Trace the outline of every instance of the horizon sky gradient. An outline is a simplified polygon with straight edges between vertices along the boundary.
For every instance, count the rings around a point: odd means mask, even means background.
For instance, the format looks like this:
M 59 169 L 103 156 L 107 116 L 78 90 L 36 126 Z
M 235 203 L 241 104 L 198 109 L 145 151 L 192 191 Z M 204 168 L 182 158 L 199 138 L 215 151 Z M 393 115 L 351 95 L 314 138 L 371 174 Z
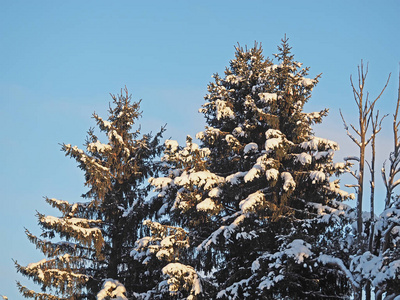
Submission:
M 197 112 L 203 103 L 212 74 L 217 72 L 221 74 L 234 56 L 234 45 L 253 47 L 255 41 L 262 43 L 265 56 L 272 58 L 285 33 L 296 60 L 311 68 L 309 78 L 323 73 L 305 110 L 309 112 L 329 108 L 330 113 L 323 123 L 314 128 L 317 136 L 337 141 L 341 148 L 334 158 L 339 162 L 343 157 L 357 155 L 357 150 L 345 133 L 339 113 L 340 108 L 348 123 L 357 124 L 356 109 L 350 84 L 350 75 L 357 81 L 357 67 L 362 60 L 370 65 L 366 88 L 370 93 L 371 100 L 379 94 L 391 72 L 390 82 L 377 105 L 382 114 L 389 114 L 383 124 L 383 130 L 378 136 L 378 171 L 392 148 L 392 116 L 397 98 L 400 56 L 400 1 L 272 1 L 151 1 L 38 1 L 2 0 L 0 4 L 0 113 L 3 129 L 0 151 L 1 162 L 0 183 L 0 295 L 6 295 L 10 300 L 22 299 L 16 288 L 15 280 L 37 289 L 33 283 L 15 272 L 12 258 L 24 265 L 41 260 L 41 254 L 27 239 L 24 233 L 24 226 L 35 234 L 41 234 L 35 217 L 36 211 L 47 214 L 58 214 L 44 202 L 43 196 L 76 202 L 85 191 L 83 174 L 74 160 L 65 157 L 59 143 L 69 143 L 80 147 L 84 144 L 87 130 L 96 125 L 91 116 L 94 111 L 105 119 L 111 98 L 109 93 L 117 94 L 126 86 L 135 101 L 142 99 L 141 108 L 143 114 L 137 123 L 142 125 L 142 133 L 154 132 L 167 123 L 164 139 L 171 138 L 183 144 L 187 134 L 192 136 L 204 129 L 205 119 Z M 377 171 L 378 189 L 376 199 L 384 197 L 380 175 Z M 342 183 L 354 183 L 350 177 L 342 176 Z M 368 197 L 365 197 L 364 207 L 368 209 Z

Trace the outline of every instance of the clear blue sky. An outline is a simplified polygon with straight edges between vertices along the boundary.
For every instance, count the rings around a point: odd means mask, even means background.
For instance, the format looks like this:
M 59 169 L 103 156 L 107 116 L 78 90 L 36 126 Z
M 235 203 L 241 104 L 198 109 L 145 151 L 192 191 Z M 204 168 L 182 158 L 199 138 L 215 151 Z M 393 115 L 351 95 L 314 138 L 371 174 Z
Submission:
M 307 108 L 311 111 L 329 107 L 332 113 L 316 131 L 318 135 L 339 141 L 342 149 L 337 158 L 356 154 L 345 135 L 337 109 L 342 108 L 349 122 L 354 115 L 355 109 L 349 82 L 350 73 L 355 75 L 361 59 L 370 62 L 368 87 L 373 97 L 384 84 L 388 73 L 392 72 L 392 80 L 380 103 L 381 110 L 386 113 L 393 112 L 396 97 L 400 55 L 400 1 L 388 1 L 121 1 L 33 1 L 1 0 L 0 6 L 0 117 L 2 125 L 0 156 L 1 163 L 0 184 L 0 294 L 5 294 L 11 299 L 22 299 L 16 290 L 15 281 L 20 280 L 30 287 L 34 286 L 16 273 L 11 258 L 25 264 L 42 259 L 40 254 L 24 235 L 24 226 L 39 234 L 34 212 L 55 213 L 43 202 L 43 195 L 76 202 L 84 191 L 83 176 L 73 160 L 64 157 L 59 144 L 65 142 L 81 146 L 84 142 L 87 128 L 95 125 L 90 115 L 95 111 L 104 116 L 110 100 L 109 93 L 117 93 L 126 85 L 135 100 L 142 99 L 143 117 L 140 122 L 144 131 L 156 130 L 167 122 L 166 136 L 183 142 L 186 134 L 194 135 L 205 126 L 204 120 L 197 110 L 203 102 L 207 84 L 215 72 L 222 73 L 234 53 L 236 43 L 252 46 L 255 40 L 262 43 L 265 55 L 271 57 L 284 34 L 288 36 L 296 59 L 311 67 L 311 75 L 324 73 Z M 380 141 L 381 157 L 387 156 L 391 144 L 388 119 Z

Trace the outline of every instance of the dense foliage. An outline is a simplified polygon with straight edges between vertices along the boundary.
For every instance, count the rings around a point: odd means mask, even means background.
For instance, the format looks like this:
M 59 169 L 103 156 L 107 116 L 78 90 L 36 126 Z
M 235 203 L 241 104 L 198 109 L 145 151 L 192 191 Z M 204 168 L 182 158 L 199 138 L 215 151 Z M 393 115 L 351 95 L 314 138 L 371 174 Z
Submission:
M 236 48 L 236 54 L 222 78 L 216 73 L 205 98 L 206 102 L 200 110 L 205 116 L 208 126 L 196 136 L 202 142 L 200 147 L 189 136 L 186 147 L 180 147 L 175 141 L 167 141 L 164 159 L 166 166 L 165 176 L 149 180 L 159 194 L 151 200 L 156 218 L 186 230 L 189 237 L 189 245 L 180 261 L 205 275 L 202 284 L 210 286 L 196 296 L 226 299 L 259 298 L 263 297 L 280 299 L 286 297 L 320 299 L 326 297 L 349 295 L 349 285 L 341 273 L 317 263 L 319 257 L 331 253 L 329 241 L 324 238 L 324 234 L 334 229 L 337 221 L 344 212 L 341 202 L 351 196 L 338 188 L 338 180 L 331 180 L 332 174 L 345 172 L 348 166 L 344 163 L 334 164 L 332 158 L 338 146 L 335 142 L 313 136 L 311 124 L 320 123 L 327 110 L 311 113 L 303 113 L 303 106 L 310 98 L 319 76 L 312 79 L 306 78 L 308 70 L 295 61 L 286 40 L 284 39 L 277 55 L 278 65 L 263 57 L 261 48 L 257 45 L 250 49 Z
M 348 172 L 356 178 L 357 201 L 362 201 L 363 163 L 358 173 L 352 170 L 354 160 L 359 162 L 364 154 L 334 164 L 333 157 L 339 146 L 335 141 L 313 135 L 312 125 L 320 124 L 329 111 L 305 112 L 303 107 L 310 99 L 320 77 L 308 78 L 308 69 L 294 59 L 288 40 L 284 38 L 273 61 L 264 57 L 261 46 L 256 44 L 251 48 L 236 47 L 235 57 L 230 62 L 223 75 L 214 74 L 200 111 L 206 120 L 206 129 L 196 135 L 197 142 L 188 135 L 184 146 L 173 140 L 166 140 L 164 146 L 158 145 L 163 129 L 153 137 L 146 135 L 139 139 L 140 131 L 131 132 L 132 126 L 139 115 L 139 103 L 131 103 L 129 95 L 113 96 L 113 104 L 107 121 L 94 114 L 99 129 L 108 136 L 108 144 L 101 144 L 93 130 L 88 131 L 86 151 L 64 144 L 62 148 L 66 155 L 75 159 L 84 172 L 88 192 L 83 195 L 85 202 L 70 203 L 66 201 L 46 198 L 47 202 L 61 212 L 61 218 L 37 214 L 42 233 L 40 238 L 27 231 L 27 236 L 47 258 L 24 267 L 16 263 L 17 270 L 42 286 L 42 294 L 18 284 L 23 296 L 38 299 L 190 299 L 360 299 L 363 291 L 370 298 L 372 288 L 377 298 L 395 299 L 399 295 L 400 255 L 398 244 L 400 237 L 400 201 L 393 191 L 400 183 L 395 177 L 400 171 L 400 147 L 397 116 L 400 103 L 400 89 L 394 121 L 395 147 L 389 158 L 389 166 L 381 170 L 387 190 L 384 211 L 379 215 L 358 212 L 361 205 L 347 205 L 344 201 L 356 199 L 354 195 L 340 189 L 338 176 Z M 374 102 L 359 106 L 366 128 L 354 132 L 366 136 L 369 122 L 373 124 L 371 139 L 373 146 L 381 124 L 377 115 L 374 120 Z M 371 203 L 373 203 L 374 161 L 369 164 L 371 176 Z M 362 103 L 363 78 L 359 93 L 355 88 L 356 103 Z
M 29 239 L 46 256 L 40 262 L 22 266 L 16 262 L 17 270 L 42 286 L 42 292 L 38 293 L 19 284 L 21 293 L 26 297 L 37 299 L 96 299 L 106 299 L 107 294 L 117 293 L 124 299 L 125 290 L 140 290 L 147 281 L 152 279 L 145 276 L 142 265 L 131 258 L 130 252 L 139 236 L 146 211 L 144 201 L 148 191 L 148 186 L 145 181 L 148 176 L 154 175 L 157 168 L 154 158 L 163 150 L 159 143 L 163 129 L 153 137 L 149 133 L 140 137 L 140 130 L 132 131 L 132 127 L 140 115 L 139 102 L 132 102 L 126 89 L 124 95 L 112 96 L 113 102 L 109 110 L 108 120 L 104 120 L 96 114 L 93 115 L 101 132 L 106 134 L 108 140 L 107 144 L 101 143 L 92 128 L 88 132 L 85 151 L 69 144 L 63 144 L 62 149 L 66 155 L 75 159 L 85 175 L 85 181 L 88 191 L 82 196 L 86 201 L 72 203 L 62 200 L 46 198 L 46 201 L 60 212 L 60 217 L 47 216 L 39 213 L 37 215 L 39 224 L 42 229 L 40 237 L 33 235 L 30 231 L 26 232 Z

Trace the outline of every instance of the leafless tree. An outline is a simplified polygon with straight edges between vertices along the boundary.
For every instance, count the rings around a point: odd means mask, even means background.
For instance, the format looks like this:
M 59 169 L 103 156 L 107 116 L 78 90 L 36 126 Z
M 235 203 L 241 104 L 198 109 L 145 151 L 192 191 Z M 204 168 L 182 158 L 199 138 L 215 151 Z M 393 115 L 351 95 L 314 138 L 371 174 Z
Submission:
M 365 68 L 362 60 L 361 64 L 358 68 L 358 85 L 355 85 L 351 75 L 350 80 L 354 98 L 358 109 L 358 127 L 352 124 L 349 125 L 355 134 L 351 133 L 343 115 L 341 111 L 340 112 L 346 132 L 349 137 L 359 148 L 359 157 L 355 158 L 348 158 L 348 160 L 356 160 L 358 163 L 358 172 L 349 172 L 356 179 L 357 183 L 352 185 L 345 185 L 347 186 L 355 188 L 357 193 L 357 201 L 356 205 L 357 217 L 357 237 L 358 249 L 364 251 L 366 246 L 363 242 L 362 236 L 363 234 L 363 221 L 362 212 L 364 185 L 364 174 L 366 159 L 366 148 L 370 142 L 372 146 L 372 159 L 371 164 L 369 164 L 372 177 L 370 183 L 372 195 L 371 196 L 371 219 L 373 215 L 374 203 L 374 194 L 375 180 L 374 176 L 375 170 L 375 138 L 377 134 L 381 129 L 381 123 L 383 118 L 379 119 L 379 113 L 374 115 L 374 108 L 376 103 L 382 95 L 388 84 L 390 78 L 390 74 L 383 89 L 382 89 L 380 93 L 373 101 L 369 101 L 369 93 L 365 91 L 365 85 L 368 72 L 368 64 Z M 356 293 L 356 298 L 361 299 L 361 288 Z M 372 133 L 369 134 L 370 124 L 372 128 Z M 368 245 L 373 242 L 368 241 Z
M 386 188 L 385 209 L 389 208 L 391 206 L 391 202 L 393 194 L 393 190 L 400 184 L 400 180 L 395 181 L 395 177 L 400 171 L 399 165 L 400 161 L 400 149 L 399 132 L 400 121 L 398 121 L 398 116 L 400 101 L 400 73 L 399 76 L 399 87 L 397 103 L 396 110 L 394 116 L 393 123 L 394 145 L 394 151 L 390 155 L 389 159 L 390 165 L 389 173 L 386 177 L 386 168 L 384 163 L 382 170 L 382 175 L 384 183 Z
M 374 112 L 374 108 L 372 108 L 370 117 L 371 119 L 372 134 L 371 135 L 372 139 L 371 140 L 371 162 L 366 161 L 370 172 L 370 213 L 369 228 L 368 249 L 372 254 L 373 250 L 374 239 L 375 217 L 375 210 L 374 206 L 375 206 L 374 200 L 375 194 L 375 172 L 376 150 L 376 135 L 381 131 L 382 127 L 382 122 L 386 115 L 380 118 L 379 115 L 379 109 L 375 115 Z M 366 296 L 366 300 L 371 300 L 371 285 L 369 281 L 368 281 L 365 288 Z
M 355 86 L 351 76 L 350 78 L 354 99 L 357 105 L 359 115 L 358 116 L 359 126 L 358 128 L 351 124 L 350 126 L 356 134 L 356 136 L 352 135 L 342 113 L 340 112 L 347 134 L 350 138 L 359 148 L 359 156 L 358 160 L 359 166 L 358 174 L 354 172 L 350 174 L 357 180 L 357 184 L 352 186 L 356 187 L 357 193 L 357 229 L 358 237 L 361 238 L 362 228 L 362 215 L 363 185 L 364 179 L 365 159 L 366 147 L 372 140 L 376 134 L 375 129 L 368 138 L 367 134 L 371 120 L 373 119 L 372 112 L 377 101 L 381 96 L 386 88 L 390 78 L 390 74 L 384 87 L 378 96 L 371 103 L 369 100 L 369 93 L 364 91 L 366 78 L 368 73 L 368 64 L 364 71 L 364 65 L 361 60 L 361 64 L 358 68 L 358 86 Z
M 394 149 L 390 154 L 389 159 L 390 167 L 388 176 L 386 175 L 387 171 L 386 172 L 385 162 L 381 171 L 386 190 L 385 205 L 385 210 L 391 208 L 393 201 L 393 192 L 396 187 L 400 184 L 400 179 L 395 179 L 396 175 L 400 172 L 400 147 L 399 132 L 400 120 L 399 122 L 398 117 L 400 102 L 400 72 L 399 75 L 399 86 L 397 103 L 395 113 L 393 116 L 393 127 Z M 380 250 L 382 253 L 386 251 L 388 247 L 390 233 L 396 224 L 392 222 L 385 231 L 381 233 Z

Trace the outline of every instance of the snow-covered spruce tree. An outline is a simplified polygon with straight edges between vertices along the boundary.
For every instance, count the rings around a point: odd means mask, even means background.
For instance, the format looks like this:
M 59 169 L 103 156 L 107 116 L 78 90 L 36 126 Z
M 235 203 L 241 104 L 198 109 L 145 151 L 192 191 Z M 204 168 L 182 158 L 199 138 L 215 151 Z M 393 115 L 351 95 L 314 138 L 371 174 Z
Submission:
M 217 176 L 210 178 L 206 177 L 212 174 L 205 169 L 205 158 L 208 154 L 207 149 L 199 149 L 198 145 L 192 142 L 192 140 L 188 135 L 186 148 L 180 147 L 176 141 L 167 140 L 164 155 L 162 159 L 165 163 L 164 170 L 168 177 L 150 178 L 150 182 L 160 193 L 151 199 L 150 204 L 153 219 L 160 220 L 158 222 L 147 220 L 143 223 L 149 228 L 148 235 L 138 240 L 131 254 L 137 260 L 141 262 L 147 267 L 147 271 L 152 278 L 156 279 L 156 284 L 145 292 L 134 294 L 139 299 L 190 299 L 195 300 L 212 298 L 215 289 L 205 278 L 201 278 L 198 272 L 193 266 L 193 241 L 198 241 L 193 234 L 189 237 L 188 232 L 182 228 L 200 228 L 205 221 L 200 218 L 198 214 L 184 220 L 179 221 L 180 212 L 185 210 L 186 205 L 180 206 L 178 202 L 174 203 L 169 202 L 173 194 L 178 198 L 195 201 L 202 198 L 203 188 L 209 189 L 213 185 L 213 181 Z M 198 184 L 190 185 L 194 181 Z M 203 218 L 207 217 L 203 211 Z M 203 185 L 207 182 L 208 186 Z
M 147 177 L 153 176 L 158 167 L 154 159 L 163 150 L 159 143 L 163 129 L 153 137 L 149 133 L 140 137 L 140 130 L 132 131 L 132 127 L 141 114 L 139 110 L 141 102 L 132 102 L 131 97 L 125 88 L 125 93 L 117 96 L 112 95 L 114 105 L 110 105 L 108 120 L 104 120 L 96 114 L 92 115 L 101 131 L 107 135 L 109 141 L 105 144 L 101 143 L 93 129 L 89 129 L 85 151 L 68 144 L 63 144 L 62 149 L 66 155 L 75 159 L 84 173 L 88 191 L 83 196 L 84 202 L 71 203 L 67 201 L 45 198 L 49 204 L 60 211 L 61 217 L 48 216 L 38 213 L 38 221 L 43 233 L 38 237 L 27 231 L 28 238 L 46 257 L 39 262 L 23 266 L 16 262 L 16 267 L 19 272 L 41 285 L 42 292 L 35 292 L 18 283 L 20 291 L 25 297 L 37 299 L 97 299 L 110 299 L 107 297 L 122 299 L 134 291 L 141 291 L 153 279 L 145 277 L 142 265 L 131 258 L 129 254 L 140 233 L 146 212 L 144 201 L 148 191 Z
M 144 224 L 149 227 L 152 235 L 141 238 L 137 241 L 136 247 L 131 253 L 134 258 L 148 267 L 149 274 L 160 281 L 155 285 L 145 292 L 135 294 L 137 299 L 198 299 L 198 295 L 202 292 L 202 285 L 198 274 L 194 268 L 189 265 L 183 264 L 180 260 L 183 251 L 190 246 L 187 232 L 180 227 L 165 225 L 147 219 Z
M 202 111 L 208 124 L 205 131 L 196 135 L 202 142 L 201 148 L 189 139 L 186 147 L 179 147 L 176 142 L 167 141 L 164 160 L 168 168 L 164 177 L 150 179 L 158 194 L 151 202 L 158 210 L 157 216 L 163 220 L 165 213 L 173 226 L 181 226 L 188 231 L 190 247 L 181 259 L 198 271 L 203 271 L 217 285 L 203 290 L 202 296 L 206 298 L 205 291 L 216 291 L 212 298 L 231 299 L 254 298 L 309 298 L 340 297 L 348 294 L 349 284 L 342 272 L 330 268 L 327 257 L 331 257 L 328 233 L 333 232 L 343 213 L 342 201 L 351 196 L 339 188 L 337 180 L 331 181 L 331 175 L 343 172 L 350 166 L 342 163 L 334 164 L 331 159 L 338 147 L 336 143 L 313 135 L 311 125 L 320 123 L 327 110 L 311 113 L 303 113 L 303 106 L 309 99 L 319 76 L 313 79 L 306 78 L 309 70 L 294 60 L 285 38 L 277 53 L 278 66 L 263 57 L 262 48 L 256 45 L 250 49 L 236 48 L 236 54 L 224 76 L 214 75 L 214 82 L 210 83 Z M 203 276 L 203 287 L 207 282 Z

